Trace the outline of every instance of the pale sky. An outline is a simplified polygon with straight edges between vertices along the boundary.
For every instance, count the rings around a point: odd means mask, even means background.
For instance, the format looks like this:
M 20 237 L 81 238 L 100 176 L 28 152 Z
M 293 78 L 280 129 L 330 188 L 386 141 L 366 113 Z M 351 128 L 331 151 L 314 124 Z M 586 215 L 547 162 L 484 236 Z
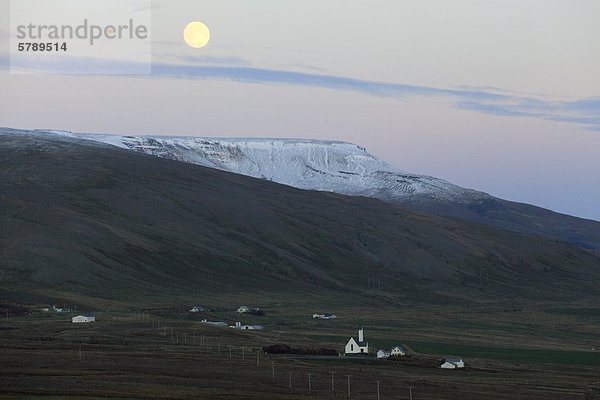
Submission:
M 431 175 L 503 198 L 530 203 L 573 215 L 600 220 L 600 46 L 600 0 L 500 0 L 494 1 L 472 0 L 285 0 L 183 0 L 155 1 L 152 12 L 153 70 L 152 76 L 75 76 L 38 73 L 19 75 L 9 73 L 9 1 L 0 0 L 0 126 L 23 128 L 46 128 L 105 133 L 227 136 L 298 137 L 343 140 L 364 145 L 371 153 L 404 170 Z M 192 50 L 182 40 L 183 27 L 192 20 L 204 21 L 212 33 L 208 47 Z

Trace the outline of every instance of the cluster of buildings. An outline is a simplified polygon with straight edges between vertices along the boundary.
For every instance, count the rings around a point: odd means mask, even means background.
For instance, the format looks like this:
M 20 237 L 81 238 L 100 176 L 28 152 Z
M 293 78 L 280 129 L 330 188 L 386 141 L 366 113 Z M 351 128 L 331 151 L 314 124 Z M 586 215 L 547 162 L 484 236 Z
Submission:
M 259 308 L 251 308 L 247 306 L 240 306 L 236 311 L 240 314 L 249 314 L 257 316 L 264 316 L 265 312 Z
M 402 356 L 406 355 L 406 353 L 404 349 L 403 350 L 400 346 L 396 346 L 389 350 L 381 349 L 376 353 L 378 359 L 387 358 L 391 356 Z
M 55 305 L 51 307 L 53 308 L 42 308 L 41 311 L 44 312 L 65 313 L 70 312 L 71 312 L 71 309 L 62 307 L 64 308 L 56 307 Z
M 227 327 L 240 330 L 261 330 L 265 328 L 261 325 L 257 325 L 243 324 L 238 321 L 233 325 L 229 325 L 224 321 L 208 321 L 207 319 L 203 319 L 201 323 L 217 327 Z M 235 311 L 240 314 L 264 315 L 263 311 L 257 308 L 252 308 L 245 306 L 241 306 Z M 189 310 L 189 312 L 194 313 L 209 311 L 211 311 L 202 306 L 196 306 Z
M 344 349 L 344 354 L 352 356 L 359 355 L 365 355 L 367 356 L 371 354 L 369 344 L 365 339 L 364 331 L 364 327 L 360 326 L 357 337 L 350 337 L 346 343 Z M 208 321 L 205 319 L 200 322 L 209 325 L 223 327 L 228 327 L 240 330 L 262 330 L 264 326 L 243 324 L 239 321 L 230 326 L 225 321 Z M 387 359 L 391 357 L 401 357 L 407 354 L 406 350 L 400 344 L 388 349 L 379 348 L 375 354 L 378 359 Z M 445 369 L 453 369 L 464 368 L 465 364 L 462 358 L 454 357 L 445 357 L 441 363 L 440 368 Z M 258 314 L 261 310 L 257 308 L 251 308 L 247 306 L 241 306 L 235 311 L 240 314 Z M 314 313 L 311 318 L 316 319 L 327 320 L 337 318 L 336 314 L 328 313 Z M 193 313 L 207 311 L 203 306 L 195 306 L 189 311 Z
M 364 333 L 364 328 L 361 326 L 358 330 L 358 334 L 357 338 L 351 337 L 345 345 L 345 355 L 370 355 L 369 343 L 365 340 Z M 400 346 L 394 346 L 391 350 L 379 349 L 376 354 L 378 359 L 386 359 L 390 357 L 400 357 L 406 355 L 406 351 Z M 464 368 L 465 364 L 462 358 L 454 357 L 446 357 L 440 367 L 444 369 L 453 369 Z

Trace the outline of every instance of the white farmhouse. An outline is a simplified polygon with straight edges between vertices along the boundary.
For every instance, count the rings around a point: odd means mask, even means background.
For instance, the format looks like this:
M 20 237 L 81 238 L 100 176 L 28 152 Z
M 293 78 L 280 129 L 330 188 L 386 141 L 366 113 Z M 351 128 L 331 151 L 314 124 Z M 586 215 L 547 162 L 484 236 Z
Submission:
M 401 346 L 397 346 L 393 348 L 392 347 L 390 354 L 392 356 L 403 356 L 406 354 L 405 350 L 400 347 Z
M 380 359 L 385 359 L 390 357 L 390 352 L 386 350 L 380 349 L 377 353 L 377 358 Z
M 345 354 L 369 354 L 369 347 L 368 343 L 364 341 L 364 329 L 362 326 L 358 331 L 358 340 L 355 340 L 355 338 L 350 338 L 345 347 Z
M 95 322 L 95 317 L 93 316 L 77 315 L 79 316 L 72 317 L 72 323 L 84 323 Z
M 441 366 L 442 369 L 449 369 L 464 368 L 464 361 L 460 358 L 450 357 L 446 357 L 448 358 L 445 358 L 444 362 Z

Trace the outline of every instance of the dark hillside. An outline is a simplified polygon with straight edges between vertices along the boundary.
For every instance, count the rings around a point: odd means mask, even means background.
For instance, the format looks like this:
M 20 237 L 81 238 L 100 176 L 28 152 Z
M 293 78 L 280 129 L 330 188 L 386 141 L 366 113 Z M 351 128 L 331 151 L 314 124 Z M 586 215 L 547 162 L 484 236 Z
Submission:
M 440 217 L 416 214 L 378 200 L 299 190 L 290 187 L 179 162 L 146 156 L 87 141 L 5 133 L 0 135 L 0 266 L 5 273 L 0 295 L 11 298 L 74 292 L 87 299 L 100 298 L 135 302 L 143 298 L 161 299 L 174 294 L 191 296 L 200 292 L 240 299 L 258 295 L 274 299 L 295 296 L 301 301 L 324 299 L 351 303 L 367 296 L 375 301 L 404 302 L 476 301 L 509 298 L 538 299 L 575 299 L 597 294 L 600 277 L 600 258 L 569 244 Z

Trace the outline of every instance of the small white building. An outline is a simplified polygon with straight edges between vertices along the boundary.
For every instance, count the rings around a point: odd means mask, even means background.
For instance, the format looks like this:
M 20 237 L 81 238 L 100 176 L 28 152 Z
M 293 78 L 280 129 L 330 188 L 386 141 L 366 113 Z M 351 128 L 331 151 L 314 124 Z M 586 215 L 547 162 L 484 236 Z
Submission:
M 391 349 L 390 355 L 393 356 L 404 356 L 406 353 L 406 351 L 402 348 L 400 346 L 396 346 Z
M 335 314 L 325 313 L 317 313 L 313 314 L 313 316 L 314 319 L 333 319 L 337 318 Z
M 442 369 L 451 369 L 464 368 L 464 362 L 462 358 L 450 357 L 445 357 L 444 362 L 441 366 Z
M 386 350 L 380 349 L 377 353 L 377 358 L 380 359 L 385 359 L 390 357 L 390 352 Z
M 250 308 L 246 306 L 240 306 L 237 310 L 237 312 L 241 314 L 248 313 L 250 312 Z
M 72 323 L 84 323 L 95 322 L 95 317 L 93 316 L 77 315 L 79 316 L 72 317 Z
M 229 325 L 225 322 L 223 321 L 208 321 L 207 319 L 203 319 L 201 322 L 201 323 L 213 326 L 222 327 L 226 327 Z
M 358 341 L 354 337 L 350 338 L 345 347 L 345 354 L 369 354 L 369 347 L 368 343 L 364 341 L 364 329 L 362 326 L 358 331 Z

